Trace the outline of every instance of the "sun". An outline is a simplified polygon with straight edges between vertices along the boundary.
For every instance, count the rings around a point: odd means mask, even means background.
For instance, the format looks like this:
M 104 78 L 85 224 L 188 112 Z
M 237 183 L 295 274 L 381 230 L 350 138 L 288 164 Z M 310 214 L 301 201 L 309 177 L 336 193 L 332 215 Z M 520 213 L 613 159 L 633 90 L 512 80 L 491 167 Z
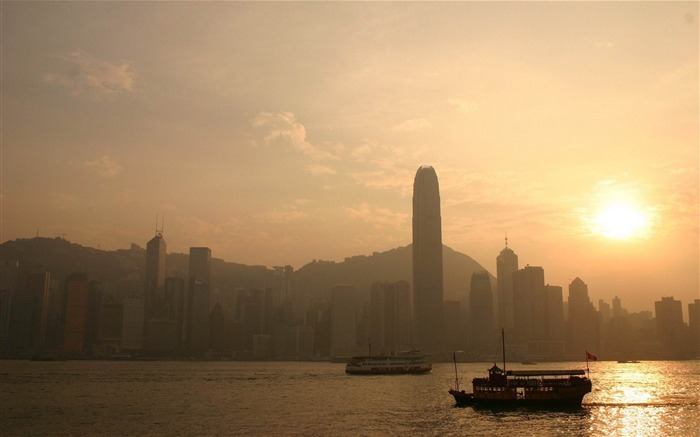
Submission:
M 623 201 L 617 201 L 605 205 L 593 219 L 592 227 L 594 232 L 607 238 L 621 240 L 627 240 L 642 235 L 648 226 L 650 220 L 645 213 L 638 208 L 631 204 Z

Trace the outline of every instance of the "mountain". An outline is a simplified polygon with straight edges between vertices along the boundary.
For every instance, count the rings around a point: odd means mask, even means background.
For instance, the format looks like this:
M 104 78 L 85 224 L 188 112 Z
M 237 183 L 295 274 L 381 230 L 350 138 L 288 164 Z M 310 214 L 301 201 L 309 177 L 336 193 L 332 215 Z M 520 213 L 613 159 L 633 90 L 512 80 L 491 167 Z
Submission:
M 132 243 L 131 248 L 108 251 L 81 246 L 60 238 L 48 238 L 39 237 L 7 241 L 0 245 L 0 260 L 5 261 L 19 261 L 20 287 L 26 271 L 41 266 L 50 272 L 53 279 L 61 281 L 73 272 L 84 272 L 92 279 L 122 287 L 126 280 L 139 292 L 145 264 L 145 249 Z M 354 285 L 359 293 L 368 295 L 372 282 L 394 282 L 402 280 L 412 283 L 412 247 L 409 245 L 367 256 L 360 255 L 346 258 L 343 262 L 321 261 L 315 260 L 295 271 L 293 277 L 297 289 L 302 290 L 313 296 L 324 296 L 337 284 Z M 239 287 L 250 288 L 266 288 L 279 281 L 277 272 L 264 266 L 249 266 L 212 258 L 212 276 L 213 288 L 228 290 Z M 472 271 L 486 270 L 469 256 L 455 251 L 447 246 L 443 246 L 445 300 L 460 300 L 466 297 Z M 166 259 L 166 276 L 187 276 L 189 254 L 169 253 Z
M 369 292 L 372 282 L 394 282 L 402 280 L 412 283 L 412 244 L 380 253 L 376 252 L 369 256 L 357 256 L 346 258 L 343 262 L 321 261 L 314 261 L 304 266 L 294 273 L 297 286 L 315 295 L 321 295 L 339 284 L 354 285 L 357 291 L 364 294 Z M 443 264 L 444 296 L 445 300 L 462 300 L 467 298 L 471 276 L 474 271 L 482 271 L 486 269 L 470 257 L 443 245 Z M 492 283 L 495 288 L 495 278 L 491 274 Z

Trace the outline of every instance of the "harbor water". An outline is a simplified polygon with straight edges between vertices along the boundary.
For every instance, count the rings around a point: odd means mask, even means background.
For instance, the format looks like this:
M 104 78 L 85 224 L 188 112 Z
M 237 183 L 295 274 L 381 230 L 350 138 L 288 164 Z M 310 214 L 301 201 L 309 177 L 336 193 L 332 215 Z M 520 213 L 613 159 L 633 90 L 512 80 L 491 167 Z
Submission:
M 492 435 L 497 436 L 533 435 L 600 436 L 698 436 L 700 431 L 700 361 L 653 361 L 636 363 L 592 362 L 589 367 L 594 390 L 585 397 L 582 408 L 569 411 L 544 411 L 521 409 L 502 411 L 457 407 L 447 390 L 455 383 L 453 363 L 435 363 L 431 373 L 422 375 L 356 376 L 344 374 L 344 364 L 321 362 L 104 361 L 67 361 L 45 362 L 8 360 L 0 362 L 0 436 L 74 435 L 127 436 L 406 436 Z M 471 390 L 471 378 L 484 375 L 492 363 L 458 364 L 462 387 Z M 508 369 L 556 369 L 585 368 L 585 362 L 571 363 L 546 363 L 532 367 L 514 363 Z

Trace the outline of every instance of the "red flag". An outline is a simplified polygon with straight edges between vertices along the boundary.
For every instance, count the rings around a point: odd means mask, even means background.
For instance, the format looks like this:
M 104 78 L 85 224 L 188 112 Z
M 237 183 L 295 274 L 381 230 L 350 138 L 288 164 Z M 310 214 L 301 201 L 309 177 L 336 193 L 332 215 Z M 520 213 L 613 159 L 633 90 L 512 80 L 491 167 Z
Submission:
M 597 357 L 593 355 L 586 351 L 587 359 L 588 360 L 593 361 L 597 361 Z

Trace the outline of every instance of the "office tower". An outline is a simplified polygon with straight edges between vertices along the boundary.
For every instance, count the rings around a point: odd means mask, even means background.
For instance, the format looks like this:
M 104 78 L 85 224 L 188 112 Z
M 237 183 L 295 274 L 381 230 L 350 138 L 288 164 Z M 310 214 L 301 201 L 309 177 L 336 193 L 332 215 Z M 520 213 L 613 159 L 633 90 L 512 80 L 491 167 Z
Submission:
M 602 324 L 604 324 L 612 317 L 612 313 L 611 306 L 602 299 L 599 299 L 598 304 L 598 311 L 600 315 L 600 320 Z
M 330 353 L 332 357 L 349 357 L 357 354 L 358 350 L 357 345 L 357 312 L 355 294 L 355 287 L 348 285 L 335 285 L 332 291 L 331 298 L 331 320 Z
M 123 299 L 123 312 L 122 335 L 122 340 L 121 345 L 122 349 L 128 352 L 136 352 L 143 349 L 144 318 L 145 306 L 145 299 L 141 296 L 128 296 Z
M 621 299 L 617 296 L 615 296 L 612 301 L 612 316 L 615 317 L 619 317 L 623 316 L 625 312 L 621 305 Z
M 16 357 L 30 357 L 39 351 L 44 346 L 48 314 L 49 291 L 50 273 L 41 267 L 30 270 L 26 273 L 24 287 L 13 296 L 9 297 L 10 305 L 6 350 L 9 356 Z
M 105 298 L 103 295 L 103 300 L 100 308 L 99 325 L 99 333 L 98 342 L 101 347 L 101 355 L 108 356 L 118 353 L 121 349 L 123 326 L 124 312 L 123 303 L 113 298 Z
M 157 232 L 155 236 L 147 243 L 146 254 L 145 277 L 145 314 L 146 322 L 151 319 L 165 317 L 166 315 L 166 305 L 164 297 L 165 268 L 166 252 L 166 245 L 161 232 Z
M 233 349 L 239 351 L 252 351 L 254 337 L 258 335 L 272 335 L 273 322 L 273 294 L 271 289 L 241 289 L 236 289 L 233 320 Z
M 472 273 L 470 284 L 469 303 L 471 344 L 475 353 L 484 356 L 492 352 L 491 348 L 494 338 L 493 307 L 493 297 L 490 279 L 488 272 L 484 271 L 476 271 Z
M 19 275 L 19 265 L 18 261 L 1 261 L 0 264 L 0 355 L 4 355 L 6 347 L 9 330 L 10 313 L 12 298 L 18 293 Z
M 506 246 L 497 257 L 497 286 L 498 314 L 500 327 L 504 328 L 508 332 L 512 332 L 514 327 L 514 308 L 513 285 L 513 275 L 518 269 L 518 256 L 507 245 L 508 241 L 506 236 Z
M 511 337 L 519 341 L 527 342 L 531 340 L 544 338 L 544 314 L 546 310 L 546 300 L 544 294 L 544 271 L 542 267 L 532 266 L 527 266 L 515 272 L 513 276 L 513 287 L 514 307 L 516 310 L 514 313 L 514 331 Z
M 599 326 L 597 313 L 588 296 L 588 285 L 577 276 L 569 285 L 568 312 L 567 341 L 568 352 L 570 357 L 579 357 L 587 351 L 591 352 L 596 351 L 599 347 Z
M 191 247 L 189 255 L 188 290 L 188 294 L 186 314 L 186 341 L 187 349 L 190 354 L 198 355 L 203 353 L 209 348 L 210 332 L 211 256 L 211 250 L 206 247 Z
M 413 306 L 416 337 L 416 346 L 426 352 L 437 352 L 441 350 L 443 333 L 443 262 L 439 187 L 438 180 L 435 170 L 430 166 L 421 166 L 415 175 L 413 191 Z
M 399 351 L 410 349 L 411 343 L 410 331 L 411 325 L 410 286 L 405 280 L 393 283 L 372 283 L 370 298 L 370 336 L 373 353 Z
M 690 331 L 691 349 L 691 356 L 697 357 L 700 352 L 700 299 L 695 299 L 693 303 L 688 304 L 688 309 L 689 319 L 688 317 Z
M 561 286 L 545 285 L 546 313 L 545 338 L 539 344 L 539 356 L 545 356 L 549 359 L 562 359 L 565 350 L 564 343 L 566 338 L 563 305 L 563 291 Z
M 185 282 L 184 278 L 178 277 L 169 277 L 165 279 L 164 291 L 165 299 L 167 303 L 167 319 L 173 321 L 176 349 L 181 350 L 183 345 L 184 337 L 185 313 Z
M 100 292 L 88 279 L 86 274 L 71 274 L 66 281 L 66 303 L 64 333 L 64 352 L 69 355 L 78 356 L 92 355 L 91 346 L 97 342 L 99 327 L 100 299 Z
M 661 301 L 655 301 L 655 314 L 658 337 L 663 353 L 666 358 L 679 358 L 681 357 L 684 340 L 684 325 L 682 317 L 682 306 L 681 302 L 676 300 L 672 297 L 662 297 Z

